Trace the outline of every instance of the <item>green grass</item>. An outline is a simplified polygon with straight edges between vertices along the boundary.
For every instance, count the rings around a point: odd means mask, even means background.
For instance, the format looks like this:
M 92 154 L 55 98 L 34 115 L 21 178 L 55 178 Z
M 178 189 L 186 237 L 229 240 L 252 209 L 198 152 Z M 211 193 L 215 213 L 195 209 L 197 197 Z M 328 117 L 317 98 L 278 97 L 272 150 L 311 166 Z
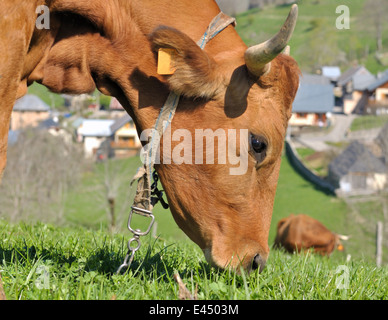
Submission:
M 303 71 L 312 72 L 320 65 L 340 65 L 344 71 L 355 60 L 367 67 L 373 73 L 384 70 L 388 67 L 381 65 L 374 56 L 376 49 L 374 37 L 366 31 L 367 24 L 361 17 L 365 0 L 345 0 L 341 1 L 323 0 L 316 1 L 306 0 L 299 0 L 298 4 L 299 8 L 299 18 L 292 38 L 290 42 L 291 54 L 296 60 Z M 290 6 L 279 6 L 277 7 L 269 7 L 262 10 L 258 9 L 253 9 L 237 16 L 237 31 L 247 45 L 253 45 L 266 40 L 278 31 L 288 14 Z M 335 9 L 340 5 L 347 5 L 350 10 L 350 29 L 340 30 L 336 28 L 336 20 L 339 16 Z M 388 46 L 388 25 L 384 25 L 384 32 L 383 46 L 386 50 Z M 345 53 L 347 62 L 342 61 L 339 57 Z M 365 57 L 365 50 L 368 46 L 369 54 Z
M 149 238 L 145 240 L 142 249 L 137 254 L 131 269 L 122 275 L 115 275 L 116 268 L 121 262 L 126 249 L 125 241 L 121 235 L 112 236 L 101 230 L 93 231 L 81 228 L 59 228 L 39 223 L 32 226 L 23 224 L 11 226 L 0 220 L 0 256 L 3 284 L 7 300 L 108 300 L 113 298 L 118 300 L 141 299 L 175 300 L 179 298 L 179 288 L 173 279 L 174 273 L 178 272 L 189 291 L 194 294 L 197 289 L 197 295 L 199 300 L 224 299 L 236 300 L 265 299 L 388 299 L 388 268 L 378 268 L 363 261 L 351 262 L 337 261 L 310 254 L 291 255 L 278 251 L 273 251 L 262 274 L 255 273 L 239 275 L 229 271 L 221 271 L 210 267 L 203 261 L 202 254 L 193 244 L 184 242 L 165 242 Z M 338 289 L 337 285 L 343 275 L 338 266 L 346 267 L 349 272 L 348 281 L 342 281 L 349 289 Z
M 388 121 L 388 115 L 382 115 L 378 116 L 372 115 L 366 115 L 364 116 L 358 117 L 355 119 L 353 121 L 350 128 L 351 131 L 365 130 L 377 128 L 380 128 L 385 125 Z
M 261 273 L 241 274 L 213 269 L 205 261 L 201 250 L 180 231 L 173 220 L 169 211 L 156 206 L 155 213 L 158 224 L 157 239 L 148 236 L 142 239 L 142 248 L 137 252 L 132 268 L 122 275 L 115 275 L 116 269 L 123 261 L 131 235 L 125 228 L 125 220 L 121 232 L 114 234 L 108 232 L 108 218 L 105 212 L 97 206 L 95 191 L 97 178 L 103 168 L 101 164 L 86 174 L 80 187 L 71 191 L 66 206 L 67 226 L 58 227 L 41 223 L 9 225 L 5 220 L 0 220 L 0 268 L 7 298 L 11 300 L 52 300 L 138 299 L 179 300 L 179 288 L 173 279 L 174 273 L 178 272 L 189 290 L 194 294 L 196 290 L 199 300 L 226 299 L 242 300 L 262 299 L 388 299 L 388 268 L 376 268 L 374 264 L 374 236 L 370 229 L 354 223 L 350 210 L 341 200 L 317 190 L 293 170 L 285 157 L 282 163 L 269 240 L 271 246 L 275 238 L 277 221 L 291 213 L 304 213 L 316 218 L 333 231 L 353 236 L 346 245 L 346 253 L 336 252 L 328 259 L 311 254 L 291 255 L 272 249 L 265 270 Z M 140 164 L 138 157 L 116 162 L 123 168 L 127 167 L 134 172 Z M 349 272 L 348 289 L 338 289 L 336 285 L 343 275 L 341 271 L 344 265 Z M 363 204 L 364 211 L 379 210 L 372 204 Z M 350 262 L 345 262 L 347 253 L 352 255 Z M 368 219 L 367 213 L 363 218 Z
M 46 87 L 35 82 L 30 86 L 28 88 L 28 92 L 29 94 L 33 94 L 39 97 L 43 100 L 46 104 L 55 109 L 63 106 L 64 104 L 64 98 L 63 98 L 58 94 L 53 93 L 49 91 Z

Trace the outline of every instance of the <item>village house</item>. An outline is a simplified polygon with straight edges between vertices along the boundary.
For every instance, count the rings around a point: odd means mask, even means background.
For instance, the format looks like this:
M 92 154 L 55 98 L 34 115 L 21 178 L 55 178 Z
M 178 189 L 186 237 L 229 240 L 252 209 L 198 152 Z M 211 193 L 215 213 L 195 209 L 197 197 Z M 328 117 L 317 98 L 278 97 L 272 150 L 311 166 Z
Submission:
M 38 97 L 34 95 L 28 94 L 17 100 L 15 104 L 11 115 L 10 130 L 16 130 L 25 129 L 29 127 L 37 127 L 41 121 L 48 119 L 51 111 L 49 106 Z
M 142 146 L 139 138 L 137 132 L 133 119 L 126 113 L 122 117 L 118 119 L 111 125 L 110 129 L 112 134 L 111 139 L 110 145 L 115 151 L 116 157 L 122 157 L 136 155 Z
M 366 114 L 373 114 L 375 115 L 388 114 L 388 70 L 367 87 L 368 100 L 364 109 Z
M 320 75 L 302 74 L 300 81 L 300 85 L 295 99 L 293 104 L 292 115 L 289 124 L 292 126 L 318 126 L 322 127 L 328 125 L 328 119 L 329 119 L 334 107 L 334 97 L 333 86 L 328 78 Z
M 339 192 L 344 194 L 355 193 L 373 193 L 384 189 L 387 184 L 387 169 L 383 162 L 375 156 L 362 144 L 357 141 L 354 141 L 336 158 L 329 164 L 328 173 L 328 180 Z
M 138 137 L 136 128 L 132 119 L 126 112 L 123 116 L 115 120 L 99 119 L 81 119 L 76 122 L 80 122 L 82 120 L 82 124 L 75 130 L 78 137 L 78 141 L 84 143 L 84 148 L 85 156 L 89 158 L 95 157 L 104 158 L 104 159 L 108 156 L 123 157 L 136 155 L 141 148 L 141 143 Z
M 338 80 L 338 79 L 341 75 L 341 71 L 339 67 L 337 66 L 325 66 L 321 67 L 318 74 L 320 74 L 325 77 L 329 79 L 331 83 L 335 84 Z
M 110 137 L 112 134 L 110 127 L 114 122 L 114 120 L 100 119 L 85 119 L 82 123 L 77 130 L 77 134 L 81 139 L 83 143 L 84 147 L 84 151 L 85 157 L 90 158 L 96 156 L 97 151 L 103 141 Z
M 345 114 L 360 113 L 360 110 L 367 100 L 368 96 L 365 92 L 370 84 L 376 80 L 375 76 L 368 71 L 364 66 L 357 66 L 349 69 L 345 72 L 338 78 L 336 83 L 335 94 L 339 101 L 340 101 L 343 108 L 343 113 Z

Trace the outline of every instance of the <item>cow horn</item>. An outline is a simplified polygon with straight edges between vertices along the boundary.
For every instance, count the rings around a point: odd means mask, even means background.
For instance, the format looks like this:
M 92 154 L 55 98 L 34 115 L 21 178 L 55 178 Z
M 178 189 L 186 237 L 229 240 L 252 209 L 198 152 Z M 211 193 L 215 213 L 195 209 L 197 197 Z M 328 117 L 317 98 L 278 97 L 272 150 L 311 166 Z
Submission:
M 338 234 L 339 239 L 345 241 L 349 240 L 350 236 L 349 236 Z
M 256 76 L 260 76 L 266 73 L 270 70 L 270 64 L 273 59 L 284 50 L 293 33 L 296 24 L 298 13 L 298 7 L 295 3 L 291 8 L 290 12 L 284 24 L 278 33 L 270 39 L 265 42 L 251 47 L 246 50 L 245 55 L 245 62 L 248 69 L 252 74 Z

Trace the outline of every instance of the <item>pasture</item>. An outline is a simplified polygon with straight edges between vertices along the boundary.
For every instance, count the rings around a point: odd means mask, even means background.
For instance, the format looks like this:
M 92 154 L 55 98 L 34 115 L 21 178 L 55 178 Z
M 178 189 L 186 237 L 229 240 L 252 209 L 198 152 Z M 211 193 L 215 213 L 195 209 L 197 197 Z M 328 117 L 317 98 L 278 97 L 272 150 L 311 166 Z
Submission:
M 131 269 L 123 275 L 113 274 L 125 254 L 126 242 L 122 235 L 113 236 L 102 230 L 93 230 L 81 228 L 59 228 L 44 224 L 27 225 L 23 224 L 11 226 L 1 221 L 0 242 L 1 270 L 4 289 L 7 300 L 134 300 L 177 300 L 180 296 L 179 285 L 173 280 L 175 272 L 179 274 L 191 294 L 201 300 L 299 299 L 387 299 L 388 285 L 388 268 L 376 268 L 373 264 L 360 260 L 347 263 L 310 254 L 300 255 L 290 255 L 275 250 L 271 253 L 267 266 L 261 274 L 254 272 L 249 275 L 216 270 L 203 261 L 202 254 L 194 244 L 184 241 L 166 241 L 147 238 Z
M 116 268 L 121 264 L 126 252 L 126 244 L 131 235 L 125 229 L 125 218 L 121 222 L 123 226 L 119 233 L 108 233 L 108 217 L 95 199 L 95 181 L 103 168 L 100 163 L 94 170 L 85 175 L 82 185 L 69 196 L 66 211 L 67 226 L 59 227 L 43 223 L 10 225 L 4 220 L 0 220 L 0 267 L 4 289 L 7 299 L 38 300 L 86 300 L 105 299 L 176 300 L 180 298 L 179 286 L 174 280 L 174 274 L 179 273 L 188 290 L 200 300 L 298 299 L 388 299 L 388 271 L 386 267 L 376 268 L 373 261 L 374 245 L 365 240 L 362 231 L 347 244 L 348 249 L 346 253 L 335 252 L 330 259 L 311 254 L 291 255 L 273 249 L 263 273 L 239 274 L 213 269 L 205 262 L 202 252 L 177 227 L 168 210 L 163 210 L 158 204 L 156 208 L 157 232 L 158 238 L 146 236 L 130 270 L 122 275 L 115 275 Z M 303 212 L 317 218 L 334 231 L 346 233 L 350 223 L 346 221 L 348 210 L 345 203 L 321 192 L 295 173 L 285 158 L 283 160 L 269 241 L 273 243 L 277 221 L 292 212 L 296 213 Z M 135 171 L 139 160 L 134 158 L 123 162 Z M 346 263 L 347 252 L 352 255 L 352 259 Z
M 373 73 L 386 70 L 387 66 L 382 64 L 376 57 L 376 50 L 375 35 L 373 31 L 373 18 L 367 15 L 365 8 L 366 0 L 344 0 L 340 1 L 322 0 L 317 1 L 301 0 L 297 2 L 299 7 L 299 16 L 293 37 L 290 41 L 291 54 L 296 60 L 303 71 L 312 72 L 321 65 L 339 65 L 344 72 L 352 63 L 355 59 Z M 264 41 L 277 30 L 277 26 L 281 24 L 290 7 L 286 6 L 268 7 L 263 10 L 257 9 L 250 10 L 237 16 L 237 30 L 244 42 L 250 45 Z M 340 5 L 345 5 L 349 7 L 350 13 L 350 29 L 336 29 L 336 19 L 340 16 L 336 12 L 336 8 Z M 386 25 L 384 25 L 383 38 L 383 45 L 385 48 L 388 42 Z

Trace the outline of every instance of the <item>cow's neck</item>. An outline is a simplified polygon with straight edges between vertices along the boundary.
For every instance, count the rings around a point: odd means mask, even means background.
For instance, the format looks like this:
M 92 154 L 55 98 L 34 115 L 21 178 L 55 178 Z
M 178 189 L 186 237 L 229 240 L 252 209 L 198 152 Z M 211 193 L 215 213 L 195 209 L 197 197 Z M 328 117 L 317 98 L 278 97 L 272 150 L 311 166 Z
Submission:
M 134 35 L 135 42 L 131 44 L 134 47 L 132 61 L 127 64 L 131 70 L 129 78 L 129 86 L 127 86 L 128 78 L 123 78 L 117 81 L 123 92 L 115 95 L 123 105 L 126 110 L 134 119 L 139 131 L 140 132 L 153 126 L 163 105 L 168 97 L 169 91 L 164 79 L 156 73 L 155 58 L 154 54 L 151 52 L 149 43 L 146 35 L 151 33 L 153 29 L 160 25 L 168 25 L 177 29 L 187 34 L 195 41 L 200 39 L 211 21 L 220 11 L 213 1 L 209 1 L 209 6 L 197 15 L 193 16 L 191 8 L 187 8 L 187 3 L 184 4 L 186 11 L 166 10 L 166 14 L 160 15 L 156 15 L 153 23 L 143 24 L 148 19 L 138 14 L 131 18 L 136 24 L 136 30 L 140 32 Z M 243 58 L 243 53 L 247 48 L 233 28 L 229 28 L 221 33 L 209 43 L 205 50 L 218 62 L 226 64 L 226 68 L 234 68 L 234 66 L 228 66 L 227 61 L 237 55 Z M 193 108 L 197 105 L 203 104 L 203 101 L 189 101 L 182 96 L 179 109 L 185 109 L 185 105 L 189 105 Z M 144 7 L 151 6 L 150 3 L 156 3 L 153 1 L 146 1 Z M 151 12 L 157 9 L 151 8 L 146 8 L 146 12 Z

